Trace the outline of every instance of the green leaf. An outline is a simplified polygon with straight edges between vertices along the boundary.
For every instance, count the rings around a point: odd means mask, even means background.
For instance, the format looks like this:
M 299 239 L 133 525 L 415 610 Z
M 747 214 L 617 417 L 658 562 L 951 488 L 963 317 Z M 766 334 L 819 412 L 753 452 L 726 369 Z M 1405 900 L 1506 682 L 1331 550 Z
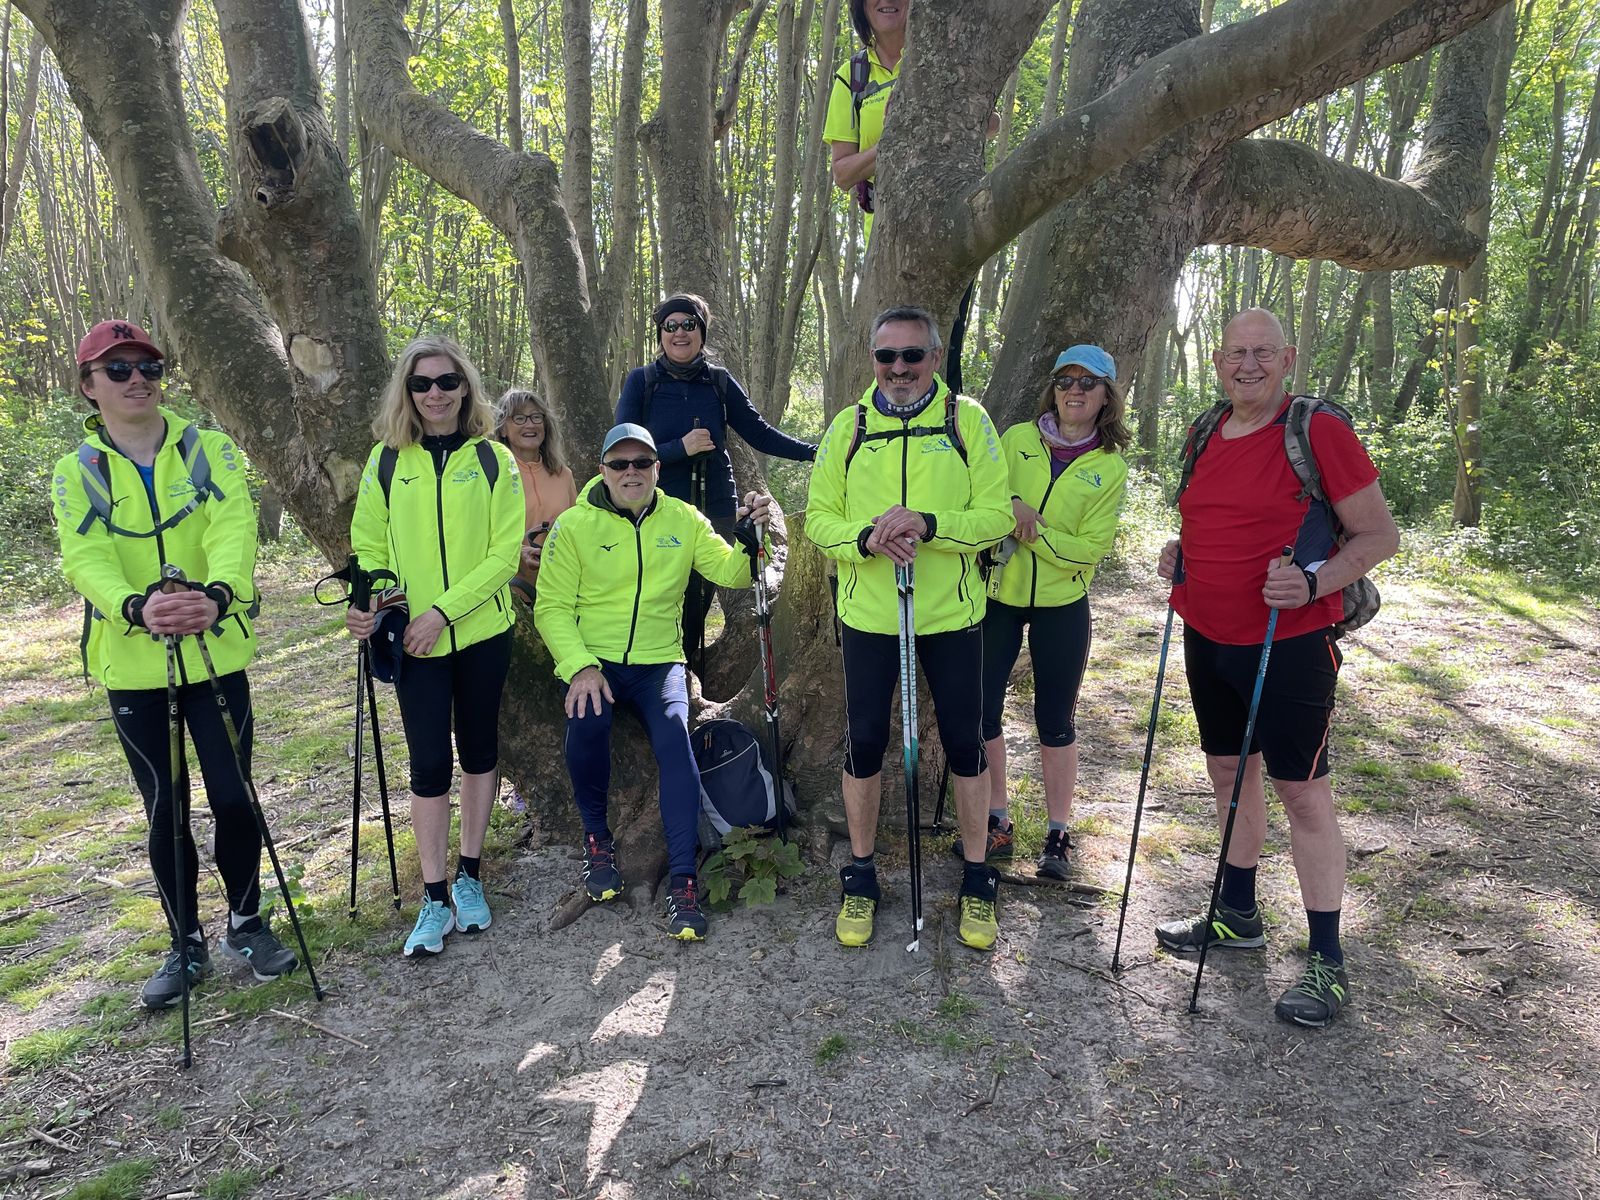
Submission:
M 740 899 L 745 905 L 770 904 L 776 899 L 776 880 L 764 876 L 748 879 L 740 893 Z

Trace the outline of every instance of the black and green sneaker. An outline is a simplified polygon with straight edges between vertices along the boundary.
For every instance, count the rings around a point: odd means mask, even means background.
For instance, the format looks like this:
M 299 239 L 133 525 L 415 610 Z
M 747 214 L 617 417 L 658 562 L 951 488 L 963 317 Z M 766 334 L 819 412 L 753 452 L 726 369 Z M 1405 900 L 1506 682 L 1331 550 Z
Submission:
M 1349 1000 L 1350 994 L 1346 972 L 1342 963 L 1336 963 L 1317 952 L 1311 952 L 1301 980 L 1286 991 L 1276 1004 L 1275 1013 L 1281 1019 L 1309 1027 L 1320 1028 L 1326 1026 Z
M 142 989 L 140 1002 L 146 1009 L 163 1009 L 179 1004 L 183 993 L 183 973 L 186 966 L 190 990 L 210 973 L 212 963 L 204 940 L 185 939 L 182 950 L 174 949 L 166 957 L 162 966 Z
M 1230 908 L 1218 901 L 1210 927 L 1209 948 L 1258 948 L 1265 945 L 1264 928 L 1258 905 L 1248 915 Z M 1155 932 L 1161 947 L 1174 952 L 1199 952 L 1207 938 L 1207 915 L 1202 913 L 1193 918 L 1180 918 L 1157 925 Z
M 1073 848 L 1069 833 L 1063 831 L 1053 830 L 1048 832 L 1046 841 L 1037 864 L 1037 874 L 1039 878 L 1063 882 L 1070 878 L 1070 853 Z

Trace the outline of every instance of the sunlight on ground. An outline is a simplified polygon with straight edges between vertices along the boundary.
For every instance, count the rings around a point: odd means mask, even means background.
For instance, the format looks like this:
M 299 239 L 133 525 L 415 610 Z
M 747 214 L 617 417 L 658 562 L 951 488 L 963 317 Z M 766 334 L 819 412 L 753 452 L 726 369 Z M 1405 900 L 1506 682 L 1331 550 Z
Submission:
M 597 1070 L 573 1077 L 540 1095 L 541 1100 L 591 1105 L 593 1110 L 585 1162 L 587 1181 L 592 1182 L 600 1170 L 613 1143 L 622 1131 L 644 1092 L 650 1069 L 648 1063 L 640 1060 L 622 1060 Z

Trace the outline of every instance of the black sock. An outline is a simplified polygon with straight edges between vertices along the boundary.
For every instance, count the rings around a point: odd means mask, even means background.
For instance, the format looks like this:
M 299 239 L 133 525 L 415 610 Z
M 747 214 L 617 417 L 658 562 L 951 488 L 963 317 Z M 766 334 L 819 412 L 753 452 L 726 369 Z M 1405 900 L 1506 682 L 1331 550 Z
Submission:
M 1220 900 L 1223 905 L 1243 915 L 1250 915 L 1256 909 L 1256 867 L 1239 867 L 1229 863 L 1224 863 Z
M 855 856 L 852 851 L 852 865 L 858 869 L 875 871 L 875 854 L 870 854 L 865 857 Z
M 997 891 L 997 872 L 992 871 L 986 864 L 965 862 L 961 894 L 978 896 L 991 901 L 995 899 Z
M 1339 934 L 1340 910 L 1328 911 L 1307 910 L 1309 929 L 1308 952 L 1321 953 L 1324 958 L 1336 965 L 1342 965 L 1343 958 Z
M 480 880 L 480 872 L 481 857 L 468 857 L 463 854 L 458 857 L 458 875 L 464 874 L 474 881 Z
M 426 899 L 442 903 L 448 903 L 448 889 L 445 881 L 441 880 L 436 882 L 429 882 L 425 881 L 424 886 Z

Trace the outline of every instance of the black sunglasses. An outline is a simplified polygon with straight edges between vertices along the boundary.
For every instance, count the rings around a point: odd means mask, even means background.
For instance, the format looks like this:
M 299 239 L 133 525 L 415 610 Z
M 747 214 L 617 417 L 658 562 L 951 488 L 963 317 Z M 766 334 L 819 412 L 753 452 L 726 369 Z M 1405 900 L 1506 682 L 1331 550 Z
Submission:
M 457 390 L 463 384 L 463 375 L 457 372 L 448 372 L 434 378 L 412 373 L 406 380 L 407 390 L 414 395 L 426 394 L 435 384 L 442 391 L 447 392 Z
M 1053 382 L 1056 390 L 1063 393 L 1069 393 L 1075 388 L 1084 393 L 1089 392 L 1105 381 L 1101 378 L 1093 375 L 1084 376 L 1055 376 Z
M 642 471 L 647 470 L 655 463 L 656 459 L 646 456 L 630 458 L 621 458 L 604 461 L 602 465 L 610 470 L 621 472 L 630 468 Z
M 907 365 L 914 365 L 921 362 L 929 353 L 928 348 L 920 347 L 907 347 L 905 348 L 877 348 L 873 350 L 873 358 L 880 364 L 888 365 L 894 363 L 897 358 L 903 359 Z
M 144 360 L 136 363 L 122 359 L 112 359 L 102 366 L 90 369 L 103 371 L 108 379 L 119 383 L 128 381 L 136 370 L 148 381 L 158 381 L 164 374 L 164 363 L 158 360 Z
M 662 323 L 661 329 L 664 333 L 669 334 L 682 330 L 686 332 L 694 332 L 699 326 L 698 318 L 690 316 L 678 321 L 668 320 Z

